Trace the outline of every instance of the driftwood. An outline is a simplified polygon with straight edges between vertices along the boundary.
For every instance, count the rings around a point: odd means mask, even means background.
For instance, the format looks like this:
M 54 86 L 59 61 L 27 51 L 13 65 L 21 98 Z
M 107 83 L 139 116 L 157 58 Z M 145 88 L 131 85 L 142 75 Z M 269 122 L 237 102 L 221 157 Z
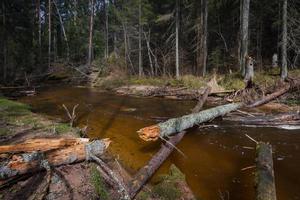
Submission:
M 0 166 L 0 181 L 4 180 L 21 175 L 41 170 L 44 168 L 47 168 L 47 166 L 54 166 L 52 167 L 63 165 L 70 164 L 82 161 L 88 158 L 88 154 L 89 152 L 95 155 L 102 155 L 110 143 L 109 139 L 104 139 L 102 140 L 96 140 L 92 142 L 85 144 L 80 144 L 67 147 L 66 148 L 49 151 L 43 153 L 41 152 L 37 152 L 27 153 L 19 155 L 15 155 L 10 159 L 6 162 Z
M 90 139 L 86 138 L 54 138 L 44 138 L 42 139 L 30 139 L 23 142 L 24 143 L 10 145 L 6 145 L 0 146 L 0 154 L 5 153 L 13 153 L 24 152 L 43 151 L 47 151 L 55 149 L 57 149 L 69 146 L 75 145 L 88 143 Z
M 160 149 L 152 158 L 148 163 L 147 165 L 140 169 L 133 179 L 130 184 L 130 189 L 129 193 L 131 198 L 133 199 L 141 189 L 145 183 L 149 180 L 156 171 L 162 164 L 172 152 L 176 147 L 175 146 L 181 141 L 185 134 L 185 132 L 182 132 L 172 137 L 167 141 L 163 144 L 162 144 Z M 205 91 L 204 95 L 202 95 L 199 99 L 197 104 L 191 112 L 195 113 L 199 112 L 202 108 L 211 90 L 209 86 Z
M 272 146 L 268 144 L 262 142 L 258 142 L 256 148 L 256 167 L 257 165 L 256 174 L 256 200 L 276 200 L 276 195 L 275 182 L 273 166 L 272 150 Z

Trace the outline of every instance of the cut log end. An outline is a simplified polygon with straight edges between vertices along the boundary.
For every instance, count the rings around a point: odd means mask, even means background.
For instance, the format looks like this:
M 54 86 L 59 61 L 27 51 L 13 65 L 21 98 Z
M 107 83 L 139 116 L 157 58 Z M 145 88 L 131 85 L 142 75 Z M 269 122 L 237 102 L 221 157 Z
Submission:
M 146 127 L 141 129 L 137 131 L 139 135 L 139 137 L 145 141 L 155 141 L 159 138 L 160 134 L 161 131 L 159 126 L 158 125 L 154 125 L 152 126 Z

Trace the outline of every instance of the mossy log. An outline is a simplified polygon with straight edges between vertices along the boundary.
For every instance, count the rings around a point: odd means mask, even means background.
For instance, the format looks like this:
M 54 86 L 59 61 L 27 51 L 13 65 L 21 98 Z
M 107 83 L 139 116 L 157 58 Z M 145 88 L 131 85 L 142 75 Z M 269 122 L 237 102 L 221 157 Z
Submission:
M 256 147 L 256 164 L 257 168 L 256 175 L 256 200 L 276 200 L 276 193 L 275 182 L 273 165 L 272 150 L 272 146 L 268 144 L 261 142 L 259 142 Z
M 13 153 L 24 152 L 43 151 L 47 151 L 75 145 L 88 143 L 90 139 L 86 138 L 41 138 L 37 139 L 30 139 L 23 142 L 19 144 L 5 145 L 0 146 L 0 154 L 3 153 Z
M 187 129 L 199 124 L 202 123 L 209 121 L 217 117 L 219 117 L 243 107 L 244 103 L 230 103 L 232 104 L 228 104 L 212 108 L 196 113 L 194 113 L 177 118 L 173 118 L 155 125 L 141 129 L 138 131 L 140 138 L 141 138 L 146 141 L 154 141 L 158 139 L 160 137 L 167 137 L 180 132 Z
M 71 146 L 61 149 L 54 150 L 45 152 L 38 152 L 26 153 L 12 156 L 12 158 L 7 161 L 0 166 L 0 186 L 1 184 L 1 180 L 5 180 L 16 176 L 38 171 L 48 167 L 52 167 L 63 165 L 70 164 L 83 161 L 89 157 L 89 153 L 95 155 L 99 155 L 103 154 L 105 150 L 106 150 L 110 143 L 109 139 L 104 139 L 102 140 L 96 140 L 92 142 L 85 144 L 80 144 Z

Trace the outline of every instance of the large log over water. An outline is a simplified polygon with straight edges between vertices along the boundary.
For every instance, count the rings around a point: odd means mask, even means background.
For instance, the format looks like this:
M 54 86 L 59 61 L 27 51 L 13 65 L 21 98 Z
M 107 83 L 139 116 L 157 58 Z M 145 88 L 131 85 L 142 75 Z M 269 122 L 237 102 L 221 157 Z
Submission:
M 232 103 L 230 104 L 222 105 L 196 113 L 194 113 L 177 118 L 173 118 L 159 124 L 148 127 L 141 129 L 138 131 L 140 138 L 141 138 L 146 141 L 152 141 L 156 140 L 160 137 L 165 137 L 170 136 L 173 134 L 178 133 L 184 130 L 192 127 L 198 124 L 209 121 L 217 117 L 219 117 L 243 107 L 244 103 Z
M 256 164 L 257 168 L 256 175 L 256 200 L 276 200 L 276 195 L 275 182 L 273 166 L 272 149 L 271 145 L 261 142 L 259 142 L 256 147 Z
M 10 159 L 6 162 L 0 166 L 0 186 L 1 184 L 1 180 L 9 179 L 10 178 L 32 172 L 38 171 L 51 166 L 57 166 L 79 162 L 84 161 L 88 157 L 88 153 L 92 153 L 94 155 L 100 155 L 104 153 L 110 142 L 109 140 L 105 139 L 103 140 L 96 140 L 90 143 L 84 144 L 80 144 L 61 149 L 54 150 L 50 151 L 44 153 L 38 152 L 27 153 L 19 155 L 15 155 Z

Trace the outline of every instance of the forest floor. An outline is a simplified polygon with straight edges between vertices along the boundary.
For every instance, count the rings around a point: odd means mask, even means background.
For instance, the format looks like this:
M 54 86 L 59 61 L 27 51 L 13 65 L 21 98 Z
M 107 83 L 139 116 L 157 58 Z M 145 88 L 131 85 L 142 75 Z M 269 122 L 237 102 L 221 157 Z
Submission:
M 30 107 L 25 104 L 9 100 L 0 96 L 0 145 L 20 143 L 28 139 L 39 138 L 70 138 L 82 136 L 82 130 L 78 128 L 71 128 L 69 124 L 63 123 L 58 119 L 50 119 L 45 116 L 31 112 Z M 45 199 L 119 199 L 113 196 L 117 193 L 110 186 L 106 184 L 94 163 L 83 162 L 75 164 L 62 166 L 55 168 L 55 174 L 52 176 L 48 192 Z M 188 187 L 185 181 L 185 177 L 174 165 L 170 169 L 170 174 L 163 175 L 160 181 L 155 185 L 149 185 L 139 193 L 136 199 L 181 199 L 186 197 L 193 200 L 193 196 Z M 44 171 L 26 176 L 22 179 L 14 184 L 3 187 L 0 184 L 0 199 L 30 199 L 35 197 L 37 189 L 45 178 L 46 172 Z M 120 168 L 108 153 L 103 159 L 107 162 L 112 169 Z M 123 169 L 122 176 L 129 180 L 131 176 Z M 0 154 L 0 167 L 4 158 Z

